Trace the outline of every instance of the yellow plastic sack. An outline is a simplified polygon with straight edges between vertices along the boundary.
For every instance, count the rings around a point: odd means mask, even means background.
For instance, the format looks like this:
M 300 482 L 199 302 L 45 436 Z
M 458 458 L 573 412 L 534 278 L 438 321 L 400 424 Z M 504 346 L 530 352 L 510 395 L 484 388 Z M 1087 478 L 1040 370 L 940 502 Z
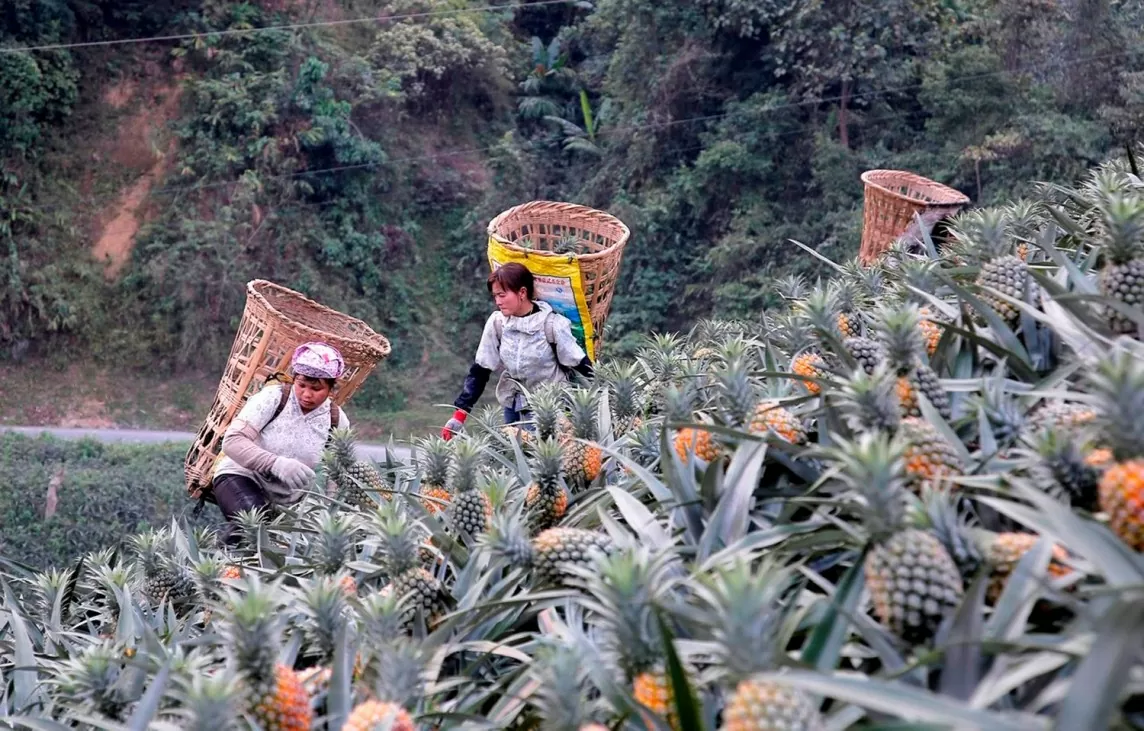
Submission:
M 527 267 L 534 277 L 536 298 L 549 304 L 555 312 L 570 320 L 572 333 L 591 360 L 595 362 L 595 333 L 584 293 L 579 262 L 573 257 L 537 251 L 522 251 L 506 246 L 490 236 L 487 251 L 490 266 L 493 271 L 510 262 L 517 262 Z

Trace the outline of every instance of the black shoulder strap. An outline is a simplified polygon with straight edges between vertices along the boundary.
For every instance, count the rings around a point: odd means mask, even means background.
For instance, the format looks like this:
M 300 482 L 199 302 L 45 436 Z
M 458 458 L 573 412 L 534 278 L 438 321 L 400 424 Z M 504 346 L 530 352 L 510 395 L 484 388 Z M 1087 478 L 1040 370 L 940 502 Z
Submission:
M 338 426 L 340 415 L 340 410 L 339 406 L 335 403 L 331 401 L 331 412 L 330 416 L 331 420 L 331 429 L 335 429 L 339 427 Z
M 282 384 L 281 389 L 280 398 L 275 410 L 267 423 L 268 424 L 278 417 L 284 409 L 289 399 L 291 389 L 288 384 Z

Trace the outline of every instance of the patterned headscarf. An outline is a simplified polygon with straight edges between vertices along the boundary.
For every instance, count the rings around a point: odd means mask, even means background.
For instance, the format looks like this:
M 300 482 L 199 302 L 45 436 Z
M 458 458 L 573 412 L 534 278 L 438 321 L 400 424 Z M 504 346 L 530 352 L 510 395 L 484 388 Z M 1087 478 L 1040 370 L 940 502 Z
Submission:
M 345 370 L 345 363 L 339 351 L 328 344 L 320 342 L 310 342 L 298 346 L 293 355 L 291 363 L 291 368 L 294 374 L 313 378 L 334 379 L 341 377 Z

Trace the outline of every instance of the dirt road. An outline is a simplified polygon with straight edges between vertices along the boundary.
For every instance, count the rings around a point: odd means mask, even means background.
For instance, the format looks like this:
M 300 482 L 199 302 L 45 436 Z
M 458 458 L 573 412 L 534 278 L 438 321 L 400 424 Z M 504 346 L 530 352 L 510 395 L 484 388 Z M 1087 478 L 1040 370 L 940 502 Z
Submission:
M 18 433 L 33 437 L 45 433 L 60 439 L 79 439 L 90 438 L 105 442 L 146 443 L 191 443 L 196 435 L 190 432 L 148 430 L 50 427 L 40 426 L 0 426 L 0 430 Z M 358 457 L 364 459 L 383 460 L 385 445 L 359 443 L 357 449 Z M 411 451 L 408 447 L 396 446 L 392 450 L 395 458 L 406 462 L 410 457 Z

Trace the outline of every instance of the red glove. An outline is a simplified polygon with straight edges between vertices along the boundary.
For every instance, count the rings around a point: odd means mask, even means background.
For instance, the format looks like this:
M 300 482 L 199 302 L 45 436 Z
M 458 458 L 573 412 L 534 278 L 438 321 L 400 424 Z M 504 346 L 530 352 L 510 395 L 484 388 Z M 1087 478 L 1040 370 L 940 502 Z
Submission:
M 463 429 L 463 425 L 468 415 L 464 410 L 459 409 L 454 412 L 453 416 L 446 424 L 443 428 L 441 434 L 442 438 L 447 441 L 451 439 L 456 433 L 460 433 Z

